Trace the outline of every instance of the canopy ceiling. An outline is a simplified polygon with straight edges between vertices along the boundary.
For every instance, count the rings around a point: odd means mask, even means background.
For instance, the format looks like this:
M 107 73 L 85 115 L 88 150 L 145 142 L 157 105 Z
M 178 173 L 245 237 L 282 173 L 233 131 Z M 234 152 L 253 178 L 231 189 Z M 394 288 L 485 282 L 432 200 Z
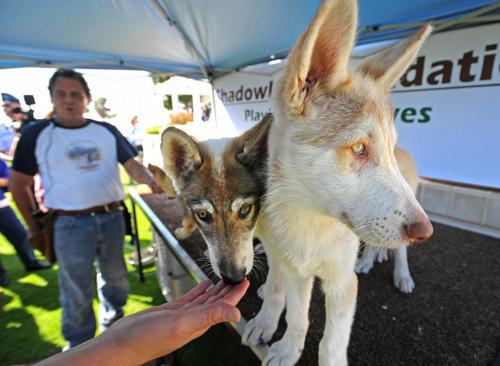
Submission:
M 198 78 L 216 77 L 244 66 L 286 56 L 291 47 L 312 18 L 319 5 L 318 0 L 85 0 L 4 0 L 0 12 L 0 68 L 34 66 L 103 68 L 148 70 L 154 73 L 172 73 Z M 421 22 L 437 19 L 438 29 L 482 15 L 500 6 L 498 0 L 360 0 L 360 28 L 358 44 L 401 38 L 414 29 Z

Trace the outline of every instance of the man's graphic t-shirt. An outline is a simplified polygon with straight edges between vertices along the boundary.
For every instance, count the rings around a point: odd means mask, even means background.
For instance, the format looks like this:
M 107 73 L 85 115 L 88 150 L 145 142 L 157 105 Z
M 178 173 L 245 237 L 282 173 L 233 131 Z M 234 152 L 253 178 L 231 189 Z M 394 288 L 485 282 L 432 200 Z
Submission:
M 53 120 L 45 120 L 31 124 L 23 133 L 16 150 L 12 169 L 31 176 L 40 173 L 45 191 L 45 206 L 53 209 L 72 210 L 79 210 L 121 200 L 125 197 L 119 174 L 118 163 L 122 164 L 138 154 L 135 150 L 114 126 L 105 122 L 99 122 L 88 119 L 85 125 L 74 128 L 65 127 L 58 124 Z

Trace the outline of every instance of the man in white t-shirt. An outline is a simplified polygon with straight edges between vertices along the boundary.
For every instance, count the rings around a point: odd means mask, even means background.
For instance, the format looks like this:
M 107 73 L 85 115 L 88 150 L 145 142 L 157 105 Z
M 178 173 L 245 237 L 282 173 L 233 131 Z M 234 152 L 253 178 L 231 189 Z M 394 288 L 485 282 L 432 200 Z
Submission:
M 54 245 L 59 267 L 58 275 L 62 310 L 62 333 L 71 348 L 95 336 L 96 324 L 92 306 L 94 275 L 94 260 L 96 264 L 98 294 L 100 302 L 99 319 L 103 331 L 124 314 L 123 310 L 128 294 L 127 272 L 123 256 L 123 241 L 125 230 L 120 201 L 125 197 L 117 163 L 121 163 L 130 176 L 137 181 L 148 184 L 154 192 L 162 192 L 145 167 L 135 160 L 137 153 L 115 127 L 107 123 L 87 119 L 83 116 L 91 99 L 90 89 L 82 75 L 72 70 L 59 69 L 50 79 L 49 89 L 55 113 L 52 118 L 34 123 L 24 130 L 16 149 L 12 169 L 10 188 L 16 203 L 32 233 L 39 230 L 36 220 L 32 217 L 32 194 L 30 188 L 35 174 L 39 173 L 45 190 L 45 206 L 57 212 L 54 227 Z

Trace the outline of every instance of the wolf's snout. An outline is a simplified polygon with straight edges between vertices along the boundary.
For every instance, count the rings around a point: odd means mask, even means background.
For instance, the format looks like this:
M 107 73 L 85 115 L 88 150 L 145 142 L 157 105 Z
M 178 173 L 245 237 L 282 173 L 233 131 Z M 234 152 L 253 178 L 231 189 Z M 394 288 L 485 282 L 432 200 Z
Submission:
M 221 277 L 224 283 L 230 285 L 234 285 L 238 284 L 244 280 L 246 273 L 246 268 L 244 268 L 240 270 L 236 270 L 229 273 L 221 273 Z
M 427 240 L 433 233 L 433 226 L 427 218 L 423 218 L 406 226 L 405 224 L 403 228 L 405 236 L 411 244 L 415 244 Z

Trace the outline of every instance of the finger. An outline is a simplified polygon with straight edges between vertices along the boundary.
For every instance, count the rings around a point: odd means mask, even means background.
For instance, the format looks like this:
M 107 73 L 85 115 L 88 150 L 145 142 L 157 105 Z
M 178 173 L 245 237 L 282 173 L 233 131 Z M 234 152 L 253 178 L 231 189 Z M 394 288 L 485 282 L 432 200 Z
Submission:
M 182 296 L 177 300 L 180 301 L 190 301 L 195 298 L 204 293 L 211 287 L 213 286 L 213 283 L 209 280 L 207 279 L 195 287 L 186 294 Z
M 218 300 L 223 297 L 231 291 L 232 291 L 234 287 L 232 286 L 225 286 L 221 291 L 214 295 L 209 297 L 202 303 L 207 304 L 208 304 L 216 302 Z
M 192 301 L 201 295 L 205 294 L 212 284 L 211 280 L 205 280 L 191 290 L 186 294 L 180 297 L 174 301 L 167 304 L 166 305 L 167 308 L 177 308 L 183 306 L 183 305 Z
M 194 299 L 189 303 L 185 304 L 185 306 L 189 306 L 193 304 L 202 304 L 209 298 L 216 295 L 222 291 L 225 287 L 225 285 L 221 280 L 218 284 L 212 287 L 205 292 Z
M 249 287 L 250 283 L 246 278 L 244 281 L 243 281 L 239 284 L 233 287 L 233 289 L 225 295 L 225 296 L 218 300 L 218 302 L 221 302 L 234 306 L 238 303 L 245 294 Z
M 210 289 L 206 291 L 206 295 L 210 296 L 214 296 L 226 287 L 226 285 L 223 281 L 219 281 L 215 286 Z

